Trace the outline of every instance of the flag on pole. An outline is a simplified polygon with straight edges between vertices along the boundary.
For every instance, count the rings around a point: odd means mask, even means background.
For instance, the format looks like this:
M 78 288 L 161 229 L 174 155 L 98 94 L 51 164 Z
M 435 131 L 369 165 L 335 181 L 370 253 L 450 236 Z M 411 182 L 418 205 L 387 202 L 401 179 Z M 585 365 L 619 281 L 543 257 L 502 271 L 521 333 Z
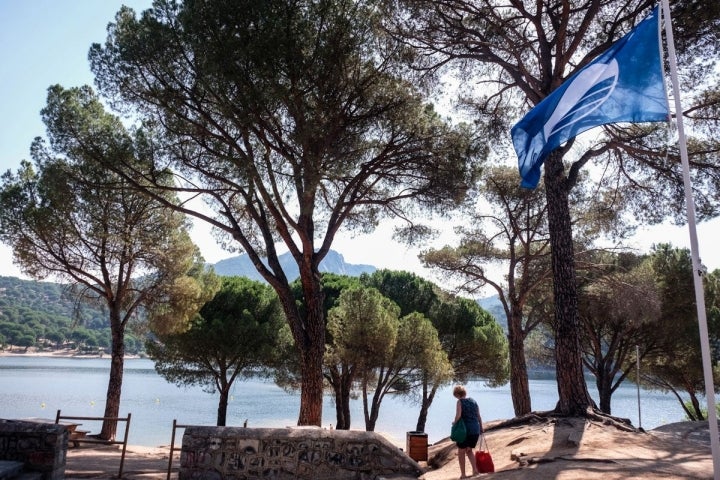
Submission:
M 550 153 L 564 143 L 585 131 L 600 125 L 623 122 L 654 122 L 665 121 L 670 118 L 660 52 L 659 6 L 649 16 L 597 58 L 572 76 L 531 110 L 511 130 L 512 141 L 519 160 L 519 167 L 523 188 L 535 188 L 539 182 L 541 165 Z

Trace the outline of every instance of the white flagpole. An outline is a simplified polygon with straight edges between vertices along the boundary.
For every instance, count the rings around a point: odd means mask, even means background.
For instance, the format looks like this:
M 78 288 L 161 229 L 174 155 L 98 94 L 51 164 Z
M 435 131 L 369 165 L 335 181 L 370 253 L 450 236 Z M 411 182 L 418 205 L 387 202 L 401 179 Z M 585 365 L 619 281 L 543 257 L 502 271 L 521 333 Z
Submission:
M 714 480 L 720 480 L 720 441 L 715 404 L 715 396 L 704 295 L 703 283 L 702 279 L 703 269 L 699 259 L 694 202 L 690 177 L 688 155 L 683 120 L 683 112 L 680 99 L 677 70 L 677 63 L 673 37 L 669 4 L 668 0 L 662 2 L 671 78 L 674 99 L 679 140 L 679 146 L 684 178 L 684 188 L 690 238 L 697 313 L 700 334 L 702 358 L 707 405 L 709 428 L 714 469 Z

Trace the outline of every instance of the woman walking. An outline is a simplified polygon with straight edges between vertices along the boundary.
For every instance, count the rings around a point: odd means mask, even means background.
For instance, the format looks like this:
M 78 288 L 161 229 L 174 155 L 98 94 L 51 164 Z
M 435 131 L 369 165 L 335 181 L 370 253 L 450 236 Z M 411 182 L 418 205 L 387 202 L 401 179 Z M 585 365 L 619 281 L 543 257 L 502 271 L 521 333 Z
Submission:
M 465 471 L 465 458 L 467 457 L 473 472 L 473 476 L 479 473 L 476 463 L 474 451 L 482 431 L 482 425 L 480 413 L 478 405 L 474 399 L 467 397 L 467 393 L 465 387 L 461 385 L 456 385 L 453 390 L 453 396 L 457 398 L 456 413 L 453 424 L 461 419 L 465 424 L 467 434 L 465 439 L 461 442 L 457 442 L 458 452 L 457 454 L 461 473 L 461 478 L 467 478 Z

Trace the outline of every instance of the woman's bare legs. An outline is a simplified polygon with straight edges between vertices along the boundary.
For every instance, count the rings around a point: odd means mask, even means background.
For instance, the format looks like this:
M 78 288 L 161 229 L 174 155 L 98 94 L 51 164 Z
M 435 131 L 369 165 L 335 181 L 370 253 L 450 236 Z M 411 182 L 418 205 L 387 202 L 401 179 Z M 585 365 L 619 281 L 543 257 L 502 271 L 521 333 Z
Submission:
M 467 456 L 468 459 L 473 472 L 473 476 L 479 473 L 476 465 L 475 456 L 472 448 L 458 448 L 457 454 L 460 468 L 461 478 L 467 478 L 465 471 L 465 457 Z
M 466 449 L 458 447 L 457 455 L 459 463 L 460 470 L 461 476 L 460 478 L 466 478 L 465 471 L 465 453 Z
M 473 476 L 479 474 L 479 471 L 476 464 L 476 460 L 473 448 L 468 448 L 464 450 L 466 450 L 466 454 L 469 460 L 471 466 L 473 470 Z

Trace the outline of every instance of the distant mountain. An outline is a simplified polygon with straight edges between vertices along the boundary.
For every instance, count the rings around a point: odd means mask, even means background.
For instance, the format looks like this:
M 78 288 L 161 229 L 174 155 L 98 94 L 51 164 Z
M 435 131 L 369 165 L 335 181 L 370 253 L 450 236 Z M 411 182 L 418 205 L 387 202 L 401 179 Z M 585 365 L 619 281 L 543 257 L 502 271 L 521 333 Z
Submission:
M 264 281 L 251 262 L 247 254 L 237 256 L 222 260 L 213 265 L 216 273 L 221 276 L 242 276 L 258 281 Z M 371 265 L 345 263 L 343 255 L 331 249 L 320 265 L 320 271 L 351 276 L 359 276 L 363 273 L 373 273 L 378 269 Z M 494 295 L 489 297 L 477 299 L 478 304 L 492 315 L 506 332 L 508 331 L 506 315 L 498 296 Z M 280 263 L 288 278 L 291 282 L 299 276 L 299 270 L 293 258 L 288 252 L 279 257 Z
M 497 295 L 488 297 L 477 300 L 478 304 L 485 310 L 489 312 L 497 321 L 506 333 L 508 330 L 508 323 L 505 311 Z
M 213 265 L 216 273 L 221 276 L 241 276 L 249 278 L 253 280 L 264 281 L 250 260 L 247 254 L 241 255 L 219 261 Z M 359 276 L 363 273 L 373 273 L 378 269 L 374 266 L 361 264 L 352 264 L 346 263 L 343 256 L 334 250 L 330 250 L 320 265 L 320 271 L 350 276 Z M 299 276 L 299 270 L 294 260 L 289 252 L 279 256 L 280 264 L 288 279 L 292 281 Z

